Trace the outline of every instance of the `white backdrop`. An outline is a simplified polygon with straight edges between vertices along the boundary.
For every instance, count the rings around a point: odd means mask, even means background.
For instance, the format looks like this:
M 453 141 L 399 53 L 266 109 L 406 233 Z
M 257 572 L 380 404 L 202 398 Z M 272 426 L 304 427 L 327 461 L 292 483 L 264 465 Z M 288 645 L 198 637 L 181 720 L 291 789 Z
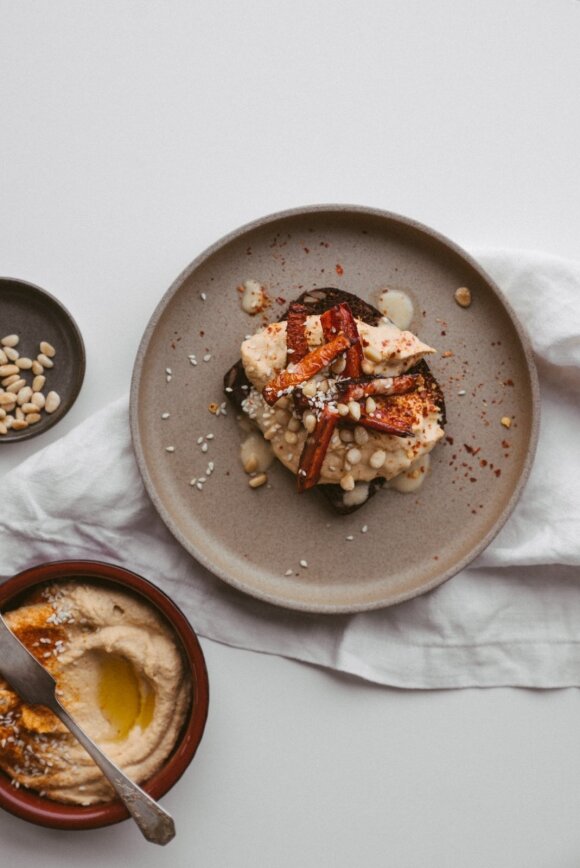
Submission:
M 135 349 L 156 302 L 180 270 L 204 247 L 240 224 L 271 211 L 318 202 L 344 202 L 382 207 L 426 222 L 472 251 L 488 246 L 534 248 L 580 260 L 580 0 L 361 0 L 240 3 L 144 0 L 0 2 L 0 273 L 34 281 L 59 297 L 73 311 L 86 340 L 88 359 L 86 383 L 74 409 L 56 429 L 23 445 L 0 447 L 0 475 L 128 389 Z M 0 814 L 2 864 L 60 866 L 198 866 L 202 868 L 337 868 L 393 866 L 406 868 L 572 868 L 580 863 L 580 698 L 577 691 L 533 692 L 502 690 L 418 694 L 378 688 L 305 666 L 204 642 L 213 690 L 208 729 L 195 763 L 165 801 L 178 822 L 179 836 L 164 852 L 143 844 L 131 826 L 74 835 L 45 831 Z

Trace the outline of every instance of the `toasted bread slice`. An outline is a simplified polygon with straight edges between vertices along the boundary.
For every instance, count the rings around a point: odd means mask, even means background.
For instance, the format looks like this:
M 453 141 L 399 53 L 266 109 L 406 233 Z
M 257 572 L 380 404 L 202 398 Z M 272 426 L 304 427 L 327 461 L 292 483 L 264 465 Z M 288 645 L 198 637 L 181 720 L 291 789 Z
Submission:
M 295 301 L 305 305 L 310 315 L 320 315 L 337 304 L 348 303 L 355 318 L 363 321 L 370 325 L 377 325 L 383 316 L 376 308 L 351 293 L 336 288 L 328 287 L 304 292 Z M 322 493 L 334 511 L 340 514 L 352 513 L 365 504 L 384 484 L 384 479 L 376 478 L 368 484 L 368 495 L 362 503 L 348 506 L 344 501 L 345 493 L 340 485 L 334 484 L 317 485 L 314 489 Z M 240 359 L 224 376 L 224 387 L 228 390 L 225 395 L 239 412 L 243 412 L 242 404 L 251 387 Z M 409 373 L 418 373 L 423 375 L 428 394 L 428 399 L 439 408 L 441 426 L 445 424 L 446 419 L 444 398 L 441 388 L 433 376 L 427 363 L 423 359 L 409 369 Z M 403 413 L 412 411 L 416 397 L 410 394 L 396 397 L 397 411 Z M 287 310 L 280 316 L 280 322 L 287 319 Z

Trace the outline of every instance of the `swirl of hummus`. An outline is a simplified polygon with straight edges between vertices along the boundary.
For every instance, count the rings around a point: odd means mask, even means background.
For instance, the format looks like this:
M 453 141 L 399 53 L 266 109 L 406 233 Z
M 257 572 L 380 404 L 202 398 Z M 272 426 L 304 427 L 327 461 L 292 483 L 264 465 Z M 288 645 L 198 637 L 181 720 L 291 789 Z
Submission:
M 59 700 L 111 760 L 138 784 L 146 781 L 163 766 L 176 744 L 191 702 L 191 682 L 176 635 L 169 624 L 153 607 L 130 593 L 95 584 L 70 581 L 56 583 L 35 592 L 19 608 L 5 614 L 6 621 L 16 635 L 56 679 Z M 113 800 L 115 793 L 87 753 L 49 710 L 25 704 L 0 678 L 0 767 L 12 780 L 13 786 L 30 788 L 44 796 L 63 803 L 87 805 Z

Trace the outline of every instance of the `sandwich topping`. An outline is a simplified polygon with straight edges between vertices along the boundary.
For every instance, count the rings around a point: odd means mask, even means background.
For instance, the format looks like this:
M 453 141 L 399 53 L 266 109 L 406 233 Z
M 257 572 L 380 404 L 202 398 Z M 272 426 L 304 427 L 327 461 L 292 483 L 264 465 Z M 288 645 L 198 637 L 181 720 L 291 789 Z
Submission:
M 435 350 L 384 316 L 375 326 L 354 318 L 350 305 L 342 301 L 319 315 L 310 314 L 301 303 L 290 304 L 287 320 L 269 325 L 244 341 L 241 348 L 242 364 L 250 386 L 241 407 L 270 443 L 274 454 L 297 478 L 297 487 L 300 492 L 319 484 L 338 484 L 356 500 L 355 488 L 379 477 L 390 480 L 420 466 L 420 459 L 428 454 L 443 436 L 440 392 L 427 367 L 417 364 Z

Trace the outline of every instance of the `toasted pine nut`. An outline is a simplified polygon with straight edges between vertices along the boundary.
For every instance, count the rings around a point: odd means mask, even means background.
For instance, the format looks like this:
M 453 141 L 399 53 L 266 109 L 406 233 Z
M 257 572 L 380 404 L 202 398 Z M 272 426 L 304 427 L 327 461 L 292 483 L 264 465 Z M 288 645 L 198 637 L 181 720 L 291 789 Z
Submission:
M 33 380 L 32 385 L 33 392 L 41 392 L 46 382 L 46 378 L 41 374 L 35 376 Z
M 365 409 L 368 414 L 372 413 L 376 410 L 376 406 L 377 406 L 375 401 L 370 395 L 366 400 L 365 405 Z
M 289 415 L 287 411 L 282 409 L 277 409 L 274 416 L 275 420 L 282 425 L 286 425 L 289 419 Z
M 39 409 L 36 405 L 32 403 L 27 402 L 21 405 L 22 412 L 26 415 L 33 413 L 38 413 Z
M 30 414 L 26 416 L 26 421 L 31 425 L 38 423 L 41 419 L 41 415 L 38 413 L 30 413 Z
M 354 432 L 354 439 L 357 445 L 363 445 L 367 443 L 369 439 L 369 435 L 367 430 L 361 426 L 356 426 Z
M 17 394 L 17 398 L 16 399 L 18 404 L 22 405 L 29 402 L 29 401 L 32 396 L 32 389 L 28 386 L 24 386 L 26 387 L 21 388 Z
M 507 428 L 510 428 L 512 424 L 512 420 L 509 416 L 505 416 L 501 418 L 501 425 Z
M 383 465 L 385 461 L 386 457 L 386 452 L 379 449 L 372 453 L 370 457 L 369 462 L 370 466 L 374 469 L 380 469 Z
M 30 370 L 32 367 L 32 360 L 26 357 L 19 357 L 15 363 L 19 369 L 24 370 Z
M 23 412 L 20 407 L 16 407 L 15 412 L 15 414 L 16 420 L 20 420 L 20 421 L 24 420 L 25 416 Z
M 310 413 L 306 413 L 303 418 L 303 423 L 305 428 L 308 433 L 312 433 L 315 429 L 317 420 L 314 414 Z
M 279 430 L 279 425 L 275 424 L 269 428 L 265 431 L 263 435 L 265 440 L 271 441 Z
M 50 358 L 54 357 L 56 355 L 56 351 L 50 343 L 46 341 L 40 341 L 40 352 Z
M 471 295 L 469 288 L 465 287 L 459 287 L 454 294 L 455 301 L 462 307 L 466 307 L 470 306 L 472 300 Z
M 0 344 L 4 347 L 8 347 L 11 348 L 16 346 L 19 342 L 19 336 L 15 334 L 11 334 L 4 337 L 0 340 Z
M 43 409 L 45 405 L 46 398 L 42 392 L 34 392 L 30 399 L 30 403 L 34 406 L 39 410 Z
M 0 420 L 4 419 L 6 416 L 7 415 L 5 409 L 2 407 L 0 407 Z
M 21 378 L 20 373 L 18 374 L 14 374 L 10 376 L 5 378 L 1 381 L 4 388 L 8 387 Z
M 265 484 L 268 479 L 267 474 L 263 473 L 249 479 L 249 486 L 254 489 L 259 487 Z
M 342 403 L 337 403 L 337 411 L 341 416 L 345 416 L 349 414 L 349 406 Z
M 13 421 L 12 426 L 11 426 L 13 430 L 23 430 L 27 428 L 28 426 L 28 422 L 23 419 L 18 419 L 18 418 Z
M 7 364 L 0 366 L 0 377 L 4 378 L 16 374 L 20 374 L 20 369 L 14 364 Z
M 338 374 L 342 373 L 345 369 L 346 365 L 346 359 L 344 355 L 339 356 L 332 366 L 331 369 L 333 373 Z
M 246 459 L 243 464 L 243 468 L 245 472 L 249 474 L 255 472 L 258 467 L 258 459 L 256 455 L 252 452 Z
M 363 348 L 363 352 L 366 359 L 372 362 L 377 363 L 381 362 L 382 358 L 381 353 L 372 346 L 367 347 Z
M 354 440 L 354 435 L 351 429 L 347 428 L 340 429 L 340 438 L 343 443 L 350 443 Z
M 8 363 L 8 358 L 2 348 L 0 348 L 0 365 L 3 365 Z
M 19 352 L 15 349 L 11 347 L 5 347 L 4 352 L 10 362 L 14 362 L 18 360 L 19 356 Z
M 340 484 L 341 488 L 345 491 L 349 491 L 353 490 L 355 486 L 355 482 L 354 478 L 351 473 L 348 473 L 340 479 Z
M 347 459 L 350 464 L 353 465 L 359 464 L 362 458 L 362 454 L 360 450 L 354 447 L 347 451 L 346 456 Z
M 292 432 L 297 432 L 301 429 L 301 425 L 300 420 L 293 416 L 288 423 L 288 429 Z
M 44 408 L 46 412 L 50 414 L 54 412 L 59 406 L 61 402 L 61 397 L 54 391 L 52 391 L 47 394 Z
M 367 359 L 363 359 L 361 366 L 363 373 L 367 375 L 370 375 L 374 373 L 375 368 L 374 364 Z
M 52 368 L 54 365 L 54 363 L 49 357 L 42 353 L 37 356 L 37 361 L 45 368 Z
M 361 408 L 359 403 L 355 401 L 350 401 L 348 405 L 349 415 L 356 421 L 360 420 L 361 415 Z
M 295 445 L 298 441 L 297 434 L 287 429 L 284 436 L 285 442 L 291 445 Z
M 3 391 L 0 395 L 0 406 L 6 406 L 10 404 L 14 404 L 15 402 L 14 395 Z
M 4 435 L 7 433 L 8 429 L 6 425 L 3 421 L 0 421 L 0 435 Z
M 317 383 L 313 380 L 309 380 L 301 387 L 303 395 L 307 397 L 314 397 L 316 393 L 317 389 Z
M 11 385 L 6 388 L 6 392 L 16 394 L 26 385 L 26 381 L 22 378 L 17 379 L 19 380 L 14 381 Z
M 36 375 L 42 375 L 44 370 L 43 366 L 42 366 L 38 360 L 33 360 L 31 369 L 33 374 Z

